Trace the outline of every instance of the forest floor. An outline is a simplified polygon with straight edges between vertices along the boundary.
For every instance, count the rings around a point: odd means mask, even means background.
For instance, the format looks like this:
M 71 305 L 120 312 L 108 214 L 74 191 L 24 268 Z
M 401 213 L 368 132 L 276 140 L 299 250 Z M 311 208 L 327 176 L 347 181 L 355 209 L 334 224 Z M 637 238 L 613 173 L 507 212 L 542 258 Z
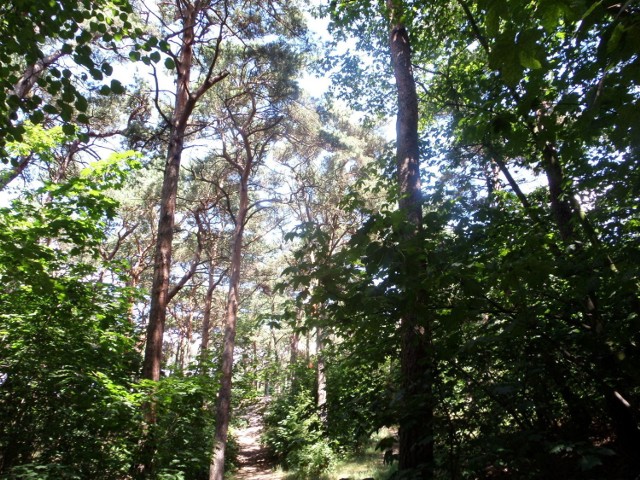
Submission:
M 239 469 L 234 475 L 234 480 L 280 480 L 284 478 L 283 474 L 275 470 L 269 461 L 267 449 L 259 442 L 263 427 L 263 412 L 266 405 L 262 403 L 250 406 L 243 418 L 246 422 L 245 426 L 236 430 L 235 435 L 238 443 L 239 451 L 238 457 Z
M 247 408 L 246 412 L 242 415 L 243 427 L 235 429 L 234 434 L 239 447 L 238 458 L 239 469 L 232 476 L 232 480 L 285 480 L 292 477 L 273 466 L 269 459 L 267 448 L 260 443 L 260 439 L 263 428 L 263 415 L 268 403 L 264 400 Z M 393 468 L 382 464 L 382 454 L 374 449 L 377 440 L 395 433 L 385 429 L 377 434 L 376 438 L 372 438 L 371 444 L 365 451 L 354 457 L 339 462 L 335 470 L 322 476 L 323 480 L 335 480 L 345 478 L 355 479 L 386 478 Z

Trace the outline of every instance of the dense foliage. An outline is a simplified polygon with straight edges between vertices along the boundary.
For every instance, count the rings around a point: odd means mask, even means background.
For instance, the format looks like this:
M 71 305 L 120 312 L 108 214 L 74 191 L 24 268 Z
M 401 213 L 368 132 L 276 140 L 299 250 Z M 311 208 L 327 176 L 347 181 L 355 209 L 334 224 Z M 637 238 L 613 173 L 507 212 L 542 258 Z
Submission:
M 637 35 L 638 13 L 636 6 L 583 2 L 458 2 L 437 2 L 427 6 L 402 2 L 414 58 L 416 83 L 420 86 L 424 164 L 433 180 L 424 191 L 422 238 L 406 240 L 407 220 L 392 207 L 369 208 L 369 220 L 353 237 L 344 252 L 292 269 L 294 281 L 307 286 L 320 282 L 307 305 L 324 305 L 327 326 L 341 338 L 348 338 L 351 356 L 372 367 L 370 351 L 378 352 L 378 362 L 400 350 L 402 341 L 398 322 L 409 298 L 421 295 L 421 328 L 433 332 L 434 364 L 419 367 L 435 381 L 435 476 L 446 478 L 509 476 L 516 478 L 623 478 L 637 476 L 638 426 L 638 308 L 637 229 L 638 179 L 636 174 L 638 135 L 626 112 L 638 107 L 638 50 L 625 43 Z M 338 35 L 357 30 L 361 46 L 376 60 L 384 58 L 387 10 L 364 2 L 357 4 L 333 4 L 329 9 Z M 335 75 L 343 80 L 336 89 L 356 107 L 365 93 L 379 100 L 368 106 L 370 114 L 388 107 L 382 89 L 344 80 L 366 74 L 353 51 L 346 53 Z M 407 283 L 406 257 L 425 264 L 420 276 Z M 394 412 L 394 400 L 388 403 L 391 424 L 413 411 Z M 316 250 L 317 236 L 306 235 L 306 248 Z M 412 397 L 416 410 L 424 399 Z M 390 205 L 396 200 L 391 186 Z
M 313 50 L 296 2 L 175 0 L 170 2 L 27 0 L 0 4 L 0 432 L 1 478 L 214 479 L 209 466 L 225 440 L 229 446 L 221 464 L 231 470 L 236 452 L 232 429 L 245 407 L 267 398 L 263 441 L 276 461 L 298 478 L 317 479 L 346 457 L 365 448 L 379 428 L 400 436 L 379 442 L 380 460 L 399 463 L 394 478 L 620 479 L 640 476 L 640 127 L 640 8 L 637 3 L 587 0 L 326 1 L 314 12 L 329 19 L 327 53 Z M 416 96 L 422 186 L 410 192 L 395 148 L 407 139 L 383 140 L 398 108 L 394 75 L 400 39 Z M 306 99 L 300 73 L 313 66 L 333 81 L 326 99 Z M 407 464 L 410 451 L 429 452 L 429 458 Z
M 119 166 L 122 162 L 120 156 L 98 165 L 68 183 L 56 185 L 48 184 L 13 201 L 11 207 L 1 208 L 0 273 L 4 287 L 1 296 L 0 338 L 1 364 L 0 428 L 1 470 L 12 478 L 112 478 L 126 471 L 134 419 L 136 414 L 130 391 L 132 376 L 139 362 L 132 340 L 132 327 L 128 318 L 128 294 L 125 289 L 97 280 L 99 272 L 90 260 L 97 257 L 97 247 L 104 238 L 102 227 L 106 218 L 115 214 L 116 203 L 105 195 L 105 191 L 121 183 L 124 172 Z

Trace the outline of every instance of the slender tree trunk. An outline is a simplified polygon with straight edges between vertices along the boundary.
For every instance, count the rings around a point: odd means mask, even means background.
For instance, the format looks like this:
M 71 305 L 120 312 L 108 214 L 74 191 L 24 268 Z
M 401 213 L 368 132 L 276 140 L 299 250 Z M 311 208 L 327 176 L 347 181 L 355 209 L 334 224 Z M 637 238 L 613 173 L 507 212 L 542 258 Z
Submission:
M 317 371 L 316 369 L 317 389 L 317 407 L 321 421 L 325 428 L 327 427 L 327 382 L 325 370 L 324 345 L 325 331 L 321 328 L 317 328 L 316 333 Z
M 172 253 L 172 245 L 176 203 L 181 158 L 184 147 L 184 138 L 189 117 L 194 105 L 189 93 L 189 86 L 193 56 L 195 13 L 192 5 L 183 10 L 183 26 L 180 59 L 177 66 L 177 76 L 176 97 L 171 122 L 171 126 L 160 203 L 160 211 L 156 241 L 153 278 L 151 293 L 149 319 L 147 327 L 145 351 L 142 370 L 142 378 L 155 381 L 159 381 L 163 350 L 163 340 L 169 294 L 169 284 Z M 153 460 L 156 448 L 153 425 L 157 422 L 156 406 L 152 401 L 144 406 L 145 421 L 149 427 L 142 440 L 139 465 L 134 466 L 134 474 L 139 478 L 147 478 L 153 476 Z
M 169 284 L 172 250 L 172 244 L 181 157 L 184 147 L 184 139 L 189 119 L 198 99 L 214 85 L 229 75 L 226 70 L 214 76 L 213 71 L 219 55 L 224 19 L 221 20 L 220 32 L 216 41 L 212 43 L 214 48 L 213 57 L 202 82 L 196 89 L 190 90 L 191 71 L 194 64 L 193 48 L 195 41 L 195 28 L 201 13 L 208 8 L 208 2 L 197 1 L 193 3 L 187 2 L 179 2 L 182 23 L 180 52 L 176 64 L 177 77 L 176 96 L 173 113 L 170 121 L 171 125 L 161 198 L 156 247 L 149 319 L 147 330 L 147 342 L 143 367 L 143 378 L 158 381 L 162 356 L 162 345 L 167 305 L 170 299 Z
M 213 265 L 210 265 L 210 270 L 208 276 L 208 287 L 205 296 L 204 310 L 201 337 L 200 352 L 203 356 L 207 354 L 209 349 L 211 322 L 211 317 L 213 294 L 217 285 L 214 281 L 213 270 Z
M 564 180 L 564 175 L 555 148 L 548 143 L 543 150 L 544 167 L 548 182 L 552 212 L 556 221 L 563 242 L 568 242 L 574 238 L 574 227 L 572 221 L 573 216 L 571 203 L 563 185 Z
M 230 281 L 225 320 L 225 327 L 221 365 L 221 382 L 217 401 L 216 422 L 213 446 L 213 452 L 209 480 L 223 480 L 225 453 L 230 415 L 233 357 L 235 342 L 237 315 L 239 300 L 239 291 L 241 275 L 241 266 L 244 228 L 249 209 L 248 182 L 252 164 L 251 158 L 247 158 L 240 182 L 239 206 L 235 221 L 235 229 L 233 237 L 230 276 Z
M 431 341 L 430 325 L 422 316 L 426 292 L 419 288 L 423 262 L 414 258 L 407 258 L 412 255 L 411 246 L 420 235 L 422 220 L 422 205 L 419 160 L 418 117 L 418 101 L 411 63 L 411 53 L 408 33 L 405 26 L 398 19 L 402 18 L 400 1 L 387 0 L 391 24 L 389 44 L 398 97 L 398 111 L 396 128 L 397 140 L 397 178 L 400 196 L 399 205 L 401 211 L 405 213 L 408 227 L 404 239 L 408 247 L 405 264 L 407 307 L 401 317 L 401 384 L 405 400 L 401 407 L 404 414 L 400 417 L 399 440 L 399 470 L 408 470 L 424 479 L 433 478 L 433 369 L 430 351 Z M 420 253 L 414 250 L 413 255 Z
M 162 359 L 162 346 L 168 299 L 170 271 L 172 255 L 172 244 L 181 157 L 184 147 L 184 138 L 188 120 L 193 107 L 189 92 L 189 86 L 193 56 L 195 13 L 194 8 L 185 8 L 183 20 L 182 44 L 180 60 L 177 66 L 177 77 L 176 98 L 172 118 L 167 157 L 161 194 L 160 213 L 158 225 L 150 309 L 142 376 L 146 379 L 157 381 L 160 377 L 160 370 Z
M 294 366 L 298 360 L 299 348 L 298 350 L 299 337 L 299 333 L 295 329 L 297 326 L 297 321 L 294 327 L 294 332 L 290 336 L 289 340 L 290 350 L 290 365 Z

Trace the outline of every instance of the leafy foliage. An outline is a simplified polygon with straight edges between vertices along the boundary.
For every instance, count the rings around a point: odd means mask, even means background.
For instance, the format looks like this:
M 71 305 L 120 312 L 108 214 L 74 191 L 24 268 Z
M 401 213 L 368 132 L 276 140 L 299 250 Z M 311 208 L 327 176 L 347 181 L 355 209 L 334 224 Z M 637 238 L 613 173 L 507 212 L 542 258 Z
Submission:
M 337 458 L 324 432 L 324 428 L 315 404 L 315 398 L 310 388 L 313 380 L 313 369 L 306 369 L 300 364 L 297 369 L 297 380 L 288 391 L 273 401 L 265 416 L 265 431 L 263 440 L 277 461 L 282 464 L 284 468 L 292 470 L 302 479 L 319 477 L 323 473 L 331 468 Z
M 4 287 L 0 299 L 0 415 L 2 419 L 0 428 L 1 470 L 11 478 L 87 478 L 113 478 L 123 474 L 130 463 L 131 435 L 135 429 L 136 399 L 130 389 L 138 361 L 128 317 L 129 295 L 126 290 L 97 280 L 98 270 L 89 262 L 97 256 L 97 246 L 103 238 L 103 221 L 114 214 L 115 203 L 105 194 L 108 189 L 117 186 L 125 174 L 121 159 L 115 157 L 65 184 L 47 184 L 21 199 L 14 200 L 10 208 L 0 208 L 0 274 Z
M 184 374 L 174 375 L 162 379 L 158 382 L 143 382 L 141 386 L 142 397 L 146 400 L 153 397 L 158 413 L 158 422 L 152 426 L 152 434 L 157 441 L 158 449 L 155 453 L 154 460 L 159 478 L 177 478 L 204 479 L 208 478 L 212 441 L 211 433 L 214 426 L 214 405 L 210 402 L 215 396 L 218 386 L 214 378 L 200 374 L 192 365 Z M 230 462 L 235 458 L 234 451 L 230 449 Z
M 65 124 L 65 133 L 73 133 L 72 116 L 74 112 L 80 112 L 85 120 L 88 104 L 85 93 L 72 80 L 73 75 L 70 69 L 53 65 L 62 57 L 71 56 L 76 66 L 86 69 L 82 76 L 84 80 L 100 81 L 112 73 L 113 67 L 107 62 L 101 62 L 93 57 L 91 44 L 99 37 L 108 48 L 117 49 L 118 42 L 129 32 L 133 32 L 134 28 L 130 18 L 131 8 L 127 0 L 92 1 L 86 0 L 65 0 L 45 2 L 31 1 L 7 3 L 0 6 L 0 35 L 3 39 L 0 55 L 0 140 L 0 150 L 9 141 L 20 141 L 26 129 L 20 120 L 27 119 L 36 124 L 42 123 L 46 114 L 59 116 Z M 26 95 L 36 83 L 50 98 L 46 99 L 41 95 Z M 119 80 L 111 80 L 111 88 L 105 85 L 105 94 L 122 88 Z M 3 154 L 2 161 L 7 162 Z

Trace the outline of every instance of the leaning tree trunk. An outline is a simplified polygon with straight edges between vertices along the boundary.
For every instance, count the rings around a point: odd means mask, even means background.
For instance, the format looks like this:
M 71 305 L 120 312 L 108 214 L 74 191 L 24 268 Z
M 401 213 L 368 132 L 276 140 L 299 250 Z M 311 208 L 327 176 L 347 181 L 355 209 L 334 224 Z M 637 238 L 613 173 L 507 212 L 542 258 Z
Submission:
M 160 211 L 154 259 L 154 268 L 150 302 L 150 309 L 146 335 L 146 344 L 141 377 L 148 380 L 159 381 L 163 350 L 163 342 L 167 305 L 171 298 L 169 287 L 173 234 L 180 167 L 188 121 L 198 100 L 215 84 L 223 79 L 229 74 L 225 71 L 214 76 L 214 69 L 219 55 L 224 21 L 222 21 L 217 39 L 213 43 L 213 53 L 206 74 L 198 87 L 194 89 L 190 83 L 192 70 L 194 63 L 194 46 L 196 42 L 196 27 L 203 11 L 210 7 L 208 2 L 197 2 L 193 3 L 181 2 L 180 14 L 183 27 L 180 33 L 180 50 L 175 61 L 177 76 L 174 108 L 170 120 L 170 131 L 160 204 Z M 143 479 L 153 475 L 153 458 L 155 450 L 154 428 L 150 428 L 141 442 L 142 444 L 140 462 L 134 466 L 134 473 Z M 145 405 L 145 420 L 150 427 L 157 422 L 156 407 L 152 401 Z
M 153 281 L 151 292 L 149 318 L 147 326 L 145 351 L 142 370 L 142 378 L 154 381 L 159 381 L 163 350 L 163 339 L 167 307 L 169 300 L 169 285 L 173 234 L 180 165 L 187 123 L 193 106 L 189 93 L 189 83 L 193 58 L 194 25 L 195 17 L 193 9 L 188 9 L 185 13 L 180 62 L 177 68 L 177 81 L 175 105 L 171 119 L 171 127 L 160 202 L 160 210 L 154 259 Z M 147 478 L 153 476 L 153 463 L 156 447 L 153 425 L 157 422 L 156 404 L 151 401 L 144 405 L 145 421 L 150 428 L 146 430 L 141 443 L 139 460 L 132 473 L 138 478 Z
M 249 157 L 244 167 L 240 181 L 239 204 L 238 212 L 235 219 L 235 228 L 233 237 L 230 276 L 230 281 L 225 320 L 225 327 L 221 365 L 221 382 L 218 395 L 216 413 L 216 419 L 212 458 L 209 479 L 214 480 L 223 480 L 225 454 L 230 414 L 232 379 L 233 357 L 235 343 L 237 316 L 239 301 L 239 290 L 240 286 L 244 228 L 249 209 L 248 183 L 253 161 Z
M 405 26 L 397 20 L 400 16 L 400 3 L 389 0 L 388 4 L 391 26 L 389 43 L 398 96 L 398 111 L 396 128 L 397 140 L 397 178 L 400 196 L 399 208 L 406 215 L 407 227 L 404 240 L 407 250 L 405 256 L 405 292 L 407 296 L 406 308 L 401 317 L 401 385 L 405 402 L 401 407 L 404 412 L 400 419 L 399 438 L 399 467 L 401 471 L 410 470 L 421 478 L 433 478 L 433 371 L 430 351 L 431 343 L 431 331 L 429 323 L 422 318 L 426 292 L 419 288 L 423 262 L 411 256 L 420 254 L 415 248 L 421 230 L 422 216 L 422 206 L 419 158 L 418 123 L 418 101 L 411 63 L 409 37 Z
M 175 105 L 172 117 L 170 135 L 162 189 L 155 254 L 154 268 L 149 319 L 147 327 L 147 339 L 142 374 L 143 378 L 158 381 L 160 377 L 160 369 L 162 358 L 162 346 L 168 299 L 173 234 L 180 165 L 184 144 L 184 138 L 188 119 L 194 106 L 190 100 L 189 87 L 193 55 L 195 13 L 194 9 L 188 9 L 183 19 L 184 26 L 180 61 L 177 65 L 177 81 Z
M 616 434 L 617 441 L 632 468 L 640 470 L 640 460 L 637 454 L 640 450 L 640 415 L 635 399 L 628 394 L 633 388 L 634 378 L 620 368 L 620 362 L 606 343 L 605 325 L 598 307 L 598 300 L 595 289 L 589 289 L 582 300 L 584 313 L 588 321 L 595 348 L 590 354 L 591 362 L 596 368 L 594 377 L 599 391 L 604 399 L 605 408 L 611 420 L 611 424 Z M 580 225 L 584 234 L 591 242 L 594 249 L 599 248 L 599 239 L 583 214 L 579 203 L 573 192 L 562 168 L 557 150 L 552 144 L 547 144 L 543 150 L 543 163 L 548 181 L 552 212 L 562 241 L 567 245 L 580 240 L 575 227 Z M 611 372 L 618 372 L 618 380 L 606 380 Z M 609 266 L 615 267 L 609 258 Z
M 219 57 L 224 19 L 221 20 L 220 29 L 217 39 L 212 42 L 213 54 L 206 74 L 198 87 L 194 89 L 190 82 L 191 73 L 194 63 L 193 47 L 197 40 L 195 34 L 196 25 L 204 11 L 209 7 L 207 2 L 185 3 L 180 9 L 183 28 L 180 33 L 181 37 L 181 46 L 179 55 L 175 62 L 177 74 L 176 96 L 173 113 L 170 120 L 171 125 L 161 198 L 156 247 L 149 319 L 147 330 L 147 341 L 143 366 L 143 378 L 155 381 L 159 380 L 162 357 L 162 346 L 167 305 L 171 297 L 169 287 L 173 234 L 180 165 L 188 121 L 198 100 L 215 84 L 222 80 L 229 74 L 226 70 L 214 76 L 214 68 Z

